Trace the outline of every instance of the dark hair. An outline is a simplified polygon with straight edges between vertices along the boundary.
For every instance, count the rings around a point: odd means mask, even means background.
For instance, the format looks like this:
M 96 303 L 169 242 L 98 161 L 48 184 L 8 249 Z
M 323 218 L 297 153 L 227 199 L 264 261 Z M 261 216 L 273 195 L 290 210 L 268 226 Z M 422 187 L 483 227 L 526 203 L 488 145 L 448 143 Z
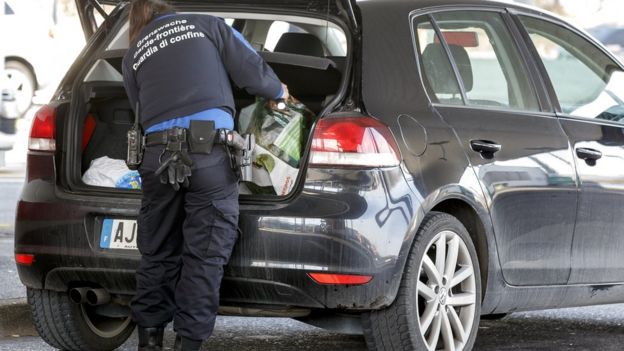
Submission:
M 142 29 L 155 17 L 160 14 L 168 12 L 173 12 L 175 9 L 164 0 L 133 0 L 131 4 L 129 18 L 130 16 L 129 35 L 130 42 L 134 41 Z

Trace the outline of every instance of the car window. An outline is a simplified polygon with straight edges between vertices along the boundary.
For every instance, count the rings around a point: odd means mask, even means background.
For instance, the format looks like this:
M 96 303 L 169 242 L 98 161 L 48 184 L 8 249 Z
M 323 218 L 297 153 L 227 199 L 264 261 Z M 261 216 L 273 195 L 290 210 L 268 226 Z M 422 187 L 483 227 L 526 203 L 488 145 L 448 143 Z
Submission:
M 416 38 L 421 59 L 421 68 L 428 92 L 431 98 L 436 98 L 438 102 L 446 104 L 459 105 L 464 105 L 459 86 L 450 61 L 440 42 L 439 38 L 432 26 L 431 22 L 423 18 L 419 18 L 415 23 L 417 38 Z
M 501 15 L 495 12 L 467 11 L 438 12 L 432 16 L 439 27 L 460 75 L 469 105 L 486 106 L 534 111 L 539 110 L 539 106 L 536 93 L 529 79 L 527 71 L 518 51 Z M 439 41 L 432 46 L 441 46 Z
M 4 14 L 7 15 L 13 15 L 14 13 L 13 9 L 9 6 L 9 4 L 5 2 L 4 5 Z
M 207 12 L 203 14 L 219 16 L 230 26 L 237 29 L 256 51 L 276 51 L 322 57 L 330 57 L 330 59 L 339 59 L 347 56 L 347 38 L 345 32 L 336 24 L 320 19 L 295 16 L 289 16 L 289 21 L 273 20 L 267 20 L 268 15 L 264 14 L 242 13 L 211 13 Z M 114 35 L 107 47 L 107 51 L 127 49 L 129 44 L 128 39 L 129 25 L 127 21 L 118 33 Z M 296 34 L 303 34 L 305 38 L 297 38 Z M 285 39 L 284 34 L 295 34 Z M 277 45 L 281 45 L 280 50 L 276 50 Z M 282 17 L 276 14 L 277 18 Z
M 305 33 L 307 32 L 297 25 L 282 21 L 274 21 L 271 25 L 268 32 L 265 44 L 264 45 L 264 49 L 271 51 L 274 51 L 276 45 L 280 38 L 286 33 Z
M 294 40 L 299 42 L 302 46 L 317 46 L 319 52 L 312 56 L 338 56 L 342 57 L 346 56 L 347 48 L 346 36 L 342 30 L 333 25 L 322 26 L 305 24 L 306 23 L 295 24 L 283 21 L 274 21 L 270 26 L 266 36 L 266 40 L 262 48 L 269 51 L 280 51 L 280 41 L 288 40 L 285 35 L 288 33 L 297 33 L 302 35 L 295 35 Z M 293 47 L 292 43 L 285 46 Z
M 614 61 L 592 43 L 570 30 L 547 21 L 521 16 L 521 20 L 527 30 L 547 72 L 556 94 L 563 113 L 577 117 L 603 119 L 624 123 L 624 73 Z

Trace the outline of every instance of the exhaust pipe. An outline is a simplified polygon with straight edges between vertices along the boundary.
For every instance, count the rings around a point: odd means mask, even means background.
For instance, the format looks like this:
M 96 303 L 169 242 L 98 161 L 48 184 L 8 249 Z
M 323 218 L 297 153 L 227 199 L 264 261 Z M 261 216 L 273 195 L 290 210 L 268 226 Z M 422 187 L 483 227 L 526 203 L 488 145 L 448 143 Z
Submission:
M 71 301 L 77 304 L 82 304 L 87 302 L 86 297 L 87 292 L 90 288 L 82 287 L 80 288 L 73 288 L 69 290 L 69 297 Z
M 86 293 L 86 301 L 89 305 L 94 306 L 110 303 L 111 297 L 109 293 L 105 290 L 101 288 L 97 288 L 99 289 L 89 289 Z

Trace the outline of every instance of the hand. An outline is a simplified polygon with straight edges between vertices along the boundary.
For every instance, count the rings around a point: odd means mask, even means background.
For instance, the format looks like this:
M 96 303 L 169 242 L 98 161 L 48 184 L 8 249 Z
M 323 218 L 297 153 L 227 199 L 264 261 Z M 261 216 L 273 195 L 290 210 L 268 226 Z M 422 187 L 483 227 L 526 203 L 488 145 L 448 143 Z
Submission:
M 288 100 L 290 96 L 288 88 L 283 82 L 282 84 L 283 94 L 281 98 L 282 99 L 285 101 L 287 101 Z

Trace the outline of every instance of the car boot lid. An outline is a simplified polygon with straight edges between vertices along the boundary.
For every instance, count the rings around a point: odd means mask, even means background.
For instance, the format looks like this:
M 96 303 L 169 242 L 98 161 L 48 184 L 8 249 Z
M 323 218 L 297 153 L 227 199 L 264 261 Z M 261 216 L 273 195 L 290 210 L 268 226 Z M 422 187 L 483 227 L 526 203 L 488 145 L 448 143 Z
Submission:
M 341 17 L 351 28 L 354 32 L 358 32 L 358 25 L 357 18 L 355 14 L 356 0 L 245 0 L 231 0 L 227 1 L 209 0 L 169 0 L 168 2 L 174 6 L 205 5 L 220 5 L 239 9 L 247 7 L 252 8 L 268 8 L 292 10 L 320 14 L 326 14 Z M 99 13 L 104 18 L 108 17 L 103 9 L 101 5 L 117 5 L 130 2 L 127 0 L 75 0 L 83 29 L 87 38 L 91 36 L 97 28 L 95 13 Z

